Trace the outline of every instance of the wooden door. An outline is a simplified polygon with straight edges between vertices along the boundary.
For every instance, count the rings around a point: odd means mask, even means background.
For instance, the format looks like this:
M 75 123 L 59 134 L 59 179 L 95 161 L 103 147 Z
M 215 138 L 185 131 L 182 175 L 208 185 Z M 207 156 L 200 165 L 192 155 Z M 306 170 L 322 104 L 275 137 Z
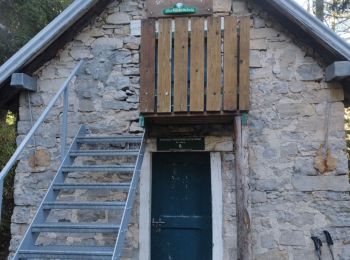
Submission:
M 174 260 L 208 260 L 212 259 L 212 230 L 210 164 L 210 158 L 209 153 L 158 153 L 153 155 L 152 192 L 152 219 L 151 242 L 151 260 L 158 260 L 171 259 Z

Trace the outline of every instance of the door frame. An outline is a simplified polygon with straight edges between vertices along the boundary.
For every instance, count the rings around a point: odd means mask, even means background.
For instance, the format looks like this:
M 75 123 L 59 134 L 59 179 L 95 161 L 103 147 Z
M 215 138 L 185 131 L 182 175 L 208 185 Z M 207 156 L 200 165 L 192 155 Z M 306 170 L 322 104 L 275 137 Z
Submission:
M 147 145 L 146 147 L 141 171 L 140 184 L 140 197 L 139 220 L 139 258 L 145 260 L 151 260 L 151 218 L 152 170 L 152 153 Z M 221 164 L 221 156 L 220 152 L 210 152 L 211 183 L 212 209 L 212 241 L 213 245 L 212 252 L 212 259 L 223 259 L 223 200 L 222 187 Z

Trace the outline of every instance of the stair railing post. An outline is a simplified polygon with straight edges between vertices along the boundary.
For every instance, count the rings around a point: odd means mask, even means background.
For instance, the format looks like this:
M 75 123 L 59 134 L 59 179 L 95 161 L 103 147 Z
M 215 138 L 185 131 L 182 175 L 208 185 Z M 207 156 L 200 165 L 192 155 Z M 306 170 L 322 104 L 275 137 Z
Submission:
M 63 115 L 61 129 L 61 160 L 63 160 L 65 156 L 67 144 L 67 137 L 68 119 L 68 92 L 69 94 L 68 88 L 69 84 L 67 84 L 63 94 Z

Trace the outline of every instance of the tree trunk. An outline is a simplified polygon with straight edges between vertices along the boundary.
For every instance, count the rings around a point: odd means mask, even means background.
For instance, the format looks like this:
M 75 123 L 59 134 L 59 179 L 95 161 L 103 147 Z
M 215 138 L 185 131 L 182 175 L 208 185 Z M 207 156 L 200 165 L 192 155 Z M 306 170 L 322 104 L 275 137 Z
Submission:
M 7 116 L 8 112 L 7 110 L 0 109 L 0 123 L 5 123 L 6 121 Z
M 324 0 L 315 0 L 315 11 L 316 17 L 322 21 L 323 23 L 324 19 Z

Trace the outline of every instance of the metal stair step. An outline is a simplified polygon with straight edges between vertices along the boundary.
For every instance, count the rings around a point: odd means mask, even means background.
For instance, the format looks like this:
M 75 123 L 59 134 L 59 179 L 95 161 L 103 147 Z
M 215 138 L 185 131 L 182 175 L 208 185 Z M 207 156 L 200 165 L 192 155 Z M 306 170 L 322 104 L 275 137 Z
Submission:
M 111 260 L 114 254 L 118 259 L 122 252 L 126 232 L 130 218 L 131 211 L 140 174 L 142 161 L 145 148 L 144 140 L 146 133 L 141 136 L 130 135 L 110 136 L 85 136 L 86 130 L 85 126 L 82 126 L 74 139 L 67 152 L 71 157 L 67 156 L 62 157 L 64 159 L 36 215 L 19 246 L 18 250 L 14 256 L 14 260 L 25 259 L 73 259 L 96 260 Z M 109 223 L 97 223 L 43 222 L 42 217 L 51 210 L 120 210 L 123 215 L 122 222 L 117 224 Z M 115 245 L 110 247 L 98 246 L 96 244 L 92 246 L 68 245 L 36 245 L 36 238 L 41 232 L 64 233 L 79 233 L 81 237 L 85 233 L 112 233 L 116 236 Z M 65 201 L 61 200 L 55 201 L 54 200 L 56 194 L 52 195 L 52 189 L 56 191 L 65 190 L 74 190 L 78 189 L 87 190 L 125 190 L 128 195 L 126 201 L 77 201 L 71 200 Z M 95 172 L 100 172 L 121 174 L 125 173 L 128 178 L 132 175 L 131 183 L 64 183 L 62 173 L 75 172 L 83 174 L 87 174 Z M 135 163 L 129 162 L 123 163 L 113 162 L 109 165 L 76 165 L 71 165 L 72 161 L 78 156 L 138 156 Z M 82 144 L 101 146 L 98 148 L 91 146 L 91 150 L 80 150 L 79 145 Z M 114 147 L 108 145 L 115 144 Z
M 43 204 L 43 208 L 47 210 L 50 209 L 93 209 L 100 210 L 108 209 L 112 210 L 119 209 L 123 209 L 125 206 L 125 202 L 70 202 L 66 201 L 68 202 L 44 202 Z
M 138 150 L 73 150 L 70 152 L 70 156 L 76 157 L 79 156 L 137 156 L 138 154 Z
M 95 144 L 104 143 L 114 144 L 123 143 L 141 143 L 142 139 L 142 137 L 140 136 L 132 136 L 126 135 L 124 136 L 78 136 L 77 139 L 77 143 Z
M 134 165 L 86 165 L 84 166 L 68 166 L 62 167 L 62 172 L 80 172 L 84 171 L 97 172 L 128 172 L 130 173 L 134 171 Z
M 111 247 L 85 246 L 87 247 L 81 246 L 35 246 L 31 249 L 19 250 L 19 258 L 26 258 L 33 259 L 31 258 L 50 259 L 56 258 L 59 259 L 69 259 L 104 260 L 110 260 L 113 254 L 113 248 Z
M 50 222 L 52 223 L 37 224 L 33 224 L 32 227 L 31 231 L 34 233 L 41 232 L 50 232 L 71 233 L 115 233 L 119 230 L 119 225 L 113 224 L 88 223 L 77 223 L 57 222 Z
M 74 190 L 78 189 L 87 190 L 128 190 L 130 187 L 130 183 L 97 183 L 93 184 L 89 183 L 73 184 L 70 184 L 62 183 L 60 184 L 54 184 L 53 187 L 54 190 Z

